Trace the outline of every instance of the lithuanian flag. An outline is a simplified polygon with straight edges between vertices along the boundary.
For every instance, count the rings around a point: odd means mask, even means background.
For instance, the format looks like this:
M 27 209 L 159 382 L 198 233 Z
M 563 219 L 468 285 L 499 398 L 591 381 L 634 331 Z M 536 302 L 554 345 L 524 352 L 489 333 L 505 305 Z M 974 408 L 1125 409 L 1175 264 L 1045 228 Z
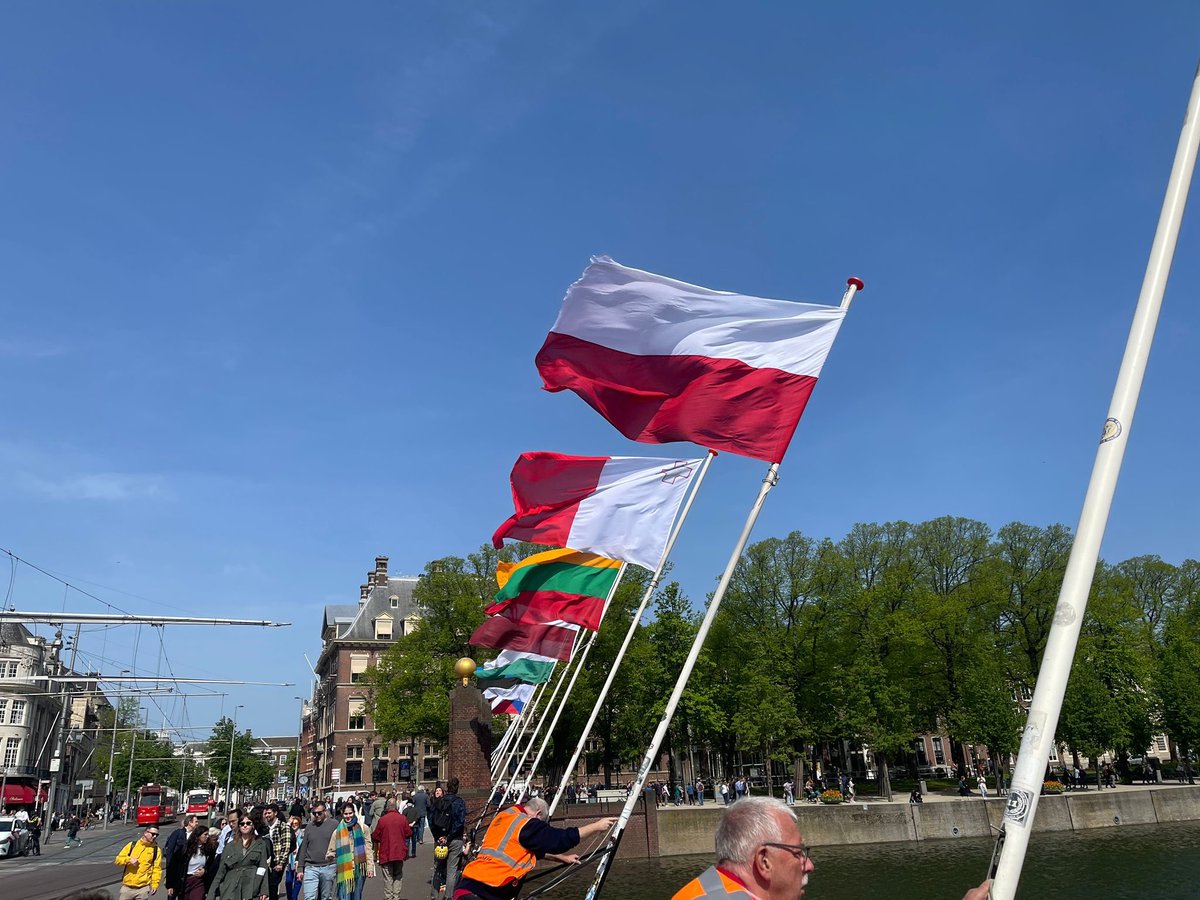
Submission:
M 503 615 L 511 621 L 519 623 L 544 623 L 556 620 L 595 630 L 599 627 L 605 601 L 620 571 L 622 562 L 593 554 L 566 549 L 555 549 L 534 555 L 516 563 L 501 562 L 495 575 L 500 589 L 495 596 L 495 602 L 484 611 L 488 615 Z

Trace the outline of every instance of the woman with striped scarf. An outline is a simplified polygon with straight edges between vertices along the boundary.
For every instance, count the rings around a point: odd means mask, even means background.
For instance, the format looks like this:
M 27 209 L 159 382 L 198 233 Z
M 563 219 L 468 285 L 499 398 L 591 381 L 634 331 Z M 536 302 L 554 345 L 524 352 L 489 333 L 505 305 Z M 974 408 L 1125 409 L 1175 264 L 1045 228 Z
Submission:
M 342 816 L 341 821 L 331 837 L 326 855 L 327 859 L 336 862 L 335 879 L 337 900 L 361 900 L 366 879 L 371 873 L 368 868 L 367 843 L 365 832 L 357 817 L 353 803 L 345 802 L 341 808 Z

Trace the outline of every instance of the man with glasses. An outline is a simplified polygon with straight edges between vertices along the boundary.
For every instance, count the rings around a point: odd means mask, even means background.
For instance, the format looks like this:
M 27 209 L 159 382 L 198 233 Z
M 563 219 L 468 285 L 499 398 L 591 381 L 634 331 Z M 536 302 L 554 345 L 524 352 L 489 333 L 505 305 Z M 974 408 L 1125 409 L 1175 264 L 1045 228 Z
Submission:
M 125 868 L 118 900 L 145 900 L 157 892 L 162 878 L 162 865 L 161 854 L 157 843 L 159 832 L 158 826 L 148 826 L 138 840 L 128 843 L 116 857 L 115 865 Z
M 311 821 L 305 829 L 304 838 L 297 853 L 296 866 L 296 877 L 302 880 L 304 900 L 334 900 L 336 864 L 327 860 L 326 856 L 333 834 L 337 827 L 337 821 L 328 817 L 326 804 L 322 800 L 313 804 Z
M 691 900 L 708 897 L 736 897 L 742 900 L 799 900 L 803 895 L 809 874 L 814 868 L 808 849 L 803 843 L 795 814 L 780 800 L 769 797 L 741 797 L 725 810 L 715 836 L 716 863 L 676 893 L 671 900 Z

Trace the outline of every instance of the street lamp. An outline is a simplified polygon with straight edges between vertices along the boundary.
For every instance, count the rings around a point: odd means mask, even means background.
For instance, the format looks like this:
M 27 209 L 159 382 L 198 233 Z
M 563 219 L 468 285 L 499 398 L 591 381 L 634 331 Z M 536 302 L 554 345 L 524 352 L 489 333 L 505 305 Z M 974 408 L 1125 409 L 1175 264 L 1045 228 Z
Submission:
M 113 707 L 113 733 L 106 781 L 107 801 L 105 807 L 105 813 L 103 829 L 107 830 L 112 810 L 112 805 L 115 798 L 115 786 L 113 782 L 113 764 L 115 753 L 117 729 L 119 723 L 118 708 L 120 704 L 120 699 L 117 705 Z M 121 670 L 121 675 L 127 674 L 131 670 Z
M 237 710 L 245 707 L 242 704 L 234 707 L 231 732 L 229 758 L 227 776 L 225 798 L 225 812 L 228 813 L 231 808 L 231 782 L 234 744 L 236 737 Z
M 293 789 L 293 802 L 299 799 L 299 787 L 298 774 L 300 756 L 304 729 L 303 725 L 304 715 L 303 716 L 305 698 L 295 695 L 293 699 L 301 701 L 300 728 L 298 733 L 298 737 L 294 768 Z

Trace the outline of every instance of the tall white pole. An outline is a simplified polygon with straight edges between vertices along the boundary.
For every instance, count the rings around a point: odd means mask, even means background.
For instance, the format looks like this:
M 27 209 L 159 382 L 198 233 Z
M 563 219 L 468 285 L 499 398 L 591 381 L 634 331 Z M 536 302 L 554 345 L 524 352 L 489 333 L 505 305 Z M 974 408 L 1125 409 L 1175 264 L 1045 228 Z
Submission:
M 1134 317 L 1070 555 L 1024 731 L 993 860 L 991 897 L 995 900 L 1011 900 L 1015 895 L 1039 800 L 1041 784 L 1053 742 L 1090 589 L 1157 322 L 1200 143 L 1200 71 L 1198 67 Z
M 516 748 L 525 734 L 549 688 L 550 680 L 538 686 L 519 718 L 519 726 L 513 740 L 508 746 L 503 754 L 495 761 L 491 774 L 493 783 L 500 780 L 502 773 L 505 774 Z M 557 674 L 552 672 L 551 679 Z
M 576 637 L 571 656 L 560 677 L 545 707 L 546 712 L 539 720 L 534 728 L 530 741 L 521 753 L 513 776 L 519 779 L 525 762 L 533 746 L 537 743 L 543 732 L 543 727 L 550 718 L 550 714 L 562 688 L 568 682 L 568 674 L 573 668 L 577 671 L 577 666 L 582 654 L 582 642 L 583 628 L 576 632 Z
M 656 760 L 667 731 L 735 570 L 751 534 L 767 495 L 778 482 L 779 463 L 772 463 L 769 468 L 705 614 L 648 748 L 639 768 L 637 776 L 611 834 L 608 845 L 612 852 L 605 854 L 599 863 L 595 878 L 586 896 L 586 900 L 594 900 L 603 884 L 620 838 L 641 795 L 647 777 Z M 856 293 L 864 287 L 858 278 L 851 278 L 840 307 L 847 309 Z
M 565 692 L 550 722 L 531 767 L 518 801 L 522 800 L 529 794 L 531 784 L 555 728 L 572 692 L 579 675 L 598 636 L 598 630 L 592 632 L 581 653 Z M 600 624 L 602 624 L 613 600 L 627 568 L 627 563 L 622 563 L 604 604 Z
M 570 779 L 613 683 L 618 669 L 635 635 L 653 594 L 657 589 L 670 554 L 716 452 L 710 450 L 703 461 L 681 513 L 671 532 L 659 563 L 648 584 L 639 606 L 633 615 L 622 644 L 608 671 L 608 675 L 572 755 L 564 771 L 563 781 Z M 561 783 L 549 806 L 548 818 L 552 816 L 564 792 Z

